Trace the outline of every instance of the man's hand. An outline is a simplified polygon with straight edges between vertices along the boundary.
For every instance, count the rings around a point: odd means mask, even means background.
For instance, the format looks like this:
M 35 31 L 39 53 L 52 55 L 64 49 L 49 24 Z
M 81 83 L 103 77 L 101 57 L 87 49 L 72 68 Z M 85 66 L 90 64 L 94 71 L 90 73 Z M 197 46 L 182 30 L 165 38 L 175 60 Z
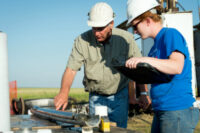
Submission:
M 145 110 L 150 106 L 151 102 L 150 97 L 147 95 L 140 95 L 139 100 L 139 105 Z
M 65 94 L 60 92 L 57 96 L 56 95 L 54 99 L 54 103 L 56 110 L 57 110 L 61 109 L 63 111 L 64 111 L 68 104 L 68 95 Z M 61 108 L 62 106 L 62 109 Z
M 55 95 L 54 102 L 54 104 L 56 108 L 56 110 L 57 110 L 61 109 L 61 110 L 65 111 L 63 110 L 67 107 L 68 103 L 68 96 L 70 89 L 71 86 L 73 81 L 76 74 L 76 71 L 73 70 L 67 67 L 63 75 L 62 79 L 61 88 L 59 93 L 56 97 Z M 62 107 L 62 109 L 60 108 Z

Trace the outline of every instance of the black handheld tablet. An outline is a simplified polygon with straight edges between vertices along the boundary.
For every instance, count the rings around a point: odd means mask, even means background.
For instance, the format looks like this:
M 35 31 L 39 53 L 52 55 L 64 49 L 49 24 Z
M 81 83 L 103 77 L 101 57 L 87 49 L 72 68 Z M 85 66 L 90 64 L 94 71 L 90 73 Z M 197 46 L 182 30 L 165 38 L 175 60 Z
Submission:
M 171 77 L 170 79 L 169 75 L 163 73 L 159 71 L 154 67 L 147 63 L 138 63 L 136 68 L 134 69 L 132 69 L 125 67 L 125 61 L 123 62 L 119 62 L 115 60 L 114 63 L 112 60 L 113 66 L 114 68 L 121 73 L 127 77 L 133 80 L 138 83 L 146 84 L 161 83 L 166 83 L 171 81 Z

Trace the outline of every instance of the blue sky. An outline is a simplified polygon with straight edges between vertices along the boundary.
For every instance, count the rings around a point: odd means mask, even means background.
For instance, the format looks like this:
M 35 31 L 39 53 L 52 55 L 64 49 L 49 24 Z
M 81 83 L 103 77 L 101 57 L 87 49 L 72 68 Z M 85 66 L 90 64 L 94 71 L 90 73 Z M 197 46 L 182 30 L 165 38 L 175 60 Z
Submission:
M 67 63 L 67 60 L 70 54 L 73 44 L 74 39 L 83 32 L 90 29 L 87 25 L 88 13 L 90 9 L 95 3 L 100 2 L 100 0 L 0 0 L 0 30 L 6 33 L 8 37 L 8 52 L 9 74 L 9 81 L 17 80 L 18 87 L 60 87 L 61 79 Z M 126 0 L 101 0 L 111 5 L 116 15 L 115 22 L 115 26 L 119 24 L 126 19 Z M 187 11 L 193 11 L 193 24 L 199 24 L 198 7 L 198 0 L 178 0 Z M 83 71 L 78 72 L 72 87 L 83 87 L 82 83 Z

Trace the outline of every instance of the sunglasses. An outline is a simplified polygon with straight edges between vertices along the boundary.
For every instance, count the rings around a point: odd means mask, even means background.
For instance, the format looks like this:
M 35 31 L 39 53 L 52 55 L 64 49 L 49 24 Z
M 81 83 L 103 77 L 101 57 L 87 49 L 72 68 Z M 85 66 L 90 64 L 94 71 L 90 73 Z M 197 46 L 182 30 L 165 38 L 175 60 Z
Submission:
M 142 18 L 141 20 L 136 23 L 136 24 L 132 26 L 134 30 L 137 30 L 138 23 L 139 25 L 143 20 Z

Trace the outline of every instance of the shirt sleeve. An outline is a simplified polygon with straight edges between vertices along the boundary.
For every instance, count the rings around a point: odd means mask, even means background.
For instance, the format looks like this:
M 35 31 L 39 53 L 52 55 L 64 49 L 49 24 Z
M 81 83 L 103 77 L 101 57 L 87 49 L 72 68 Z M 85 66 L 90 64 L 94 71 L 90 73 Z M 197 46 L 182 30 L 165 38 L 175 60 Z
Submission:
M 129 44 L 130 44 L 129 47 L 129 52 L 128 56 L 129 58 L 134 57 L 142 57 L 140 50 L 138 47 L 138 46 L 135 41 L 134 38 L 134 36 L 131 36 Z
M 166 53 L 168 58 L 172 53 L 172 52 L 177 51 L 181 52 L 185 57 L 186 55 L 186 51 L 187 47 L 186 42 L 184 38 L 181 34 L 181 33 L 174 29 L 169 29 L 166 33 L 165 39 L 164 42 L 166 43 L 164 43 L 166 47 Z
M 81 45 L 80 37 L 79 37 L 75 39 L 71 54 L 70 55 L 68 60 L 67 67 L 68 67 L 76 71 L 80 70 L 80 69 L 83 64 L 84 60 L 83 51 Z

